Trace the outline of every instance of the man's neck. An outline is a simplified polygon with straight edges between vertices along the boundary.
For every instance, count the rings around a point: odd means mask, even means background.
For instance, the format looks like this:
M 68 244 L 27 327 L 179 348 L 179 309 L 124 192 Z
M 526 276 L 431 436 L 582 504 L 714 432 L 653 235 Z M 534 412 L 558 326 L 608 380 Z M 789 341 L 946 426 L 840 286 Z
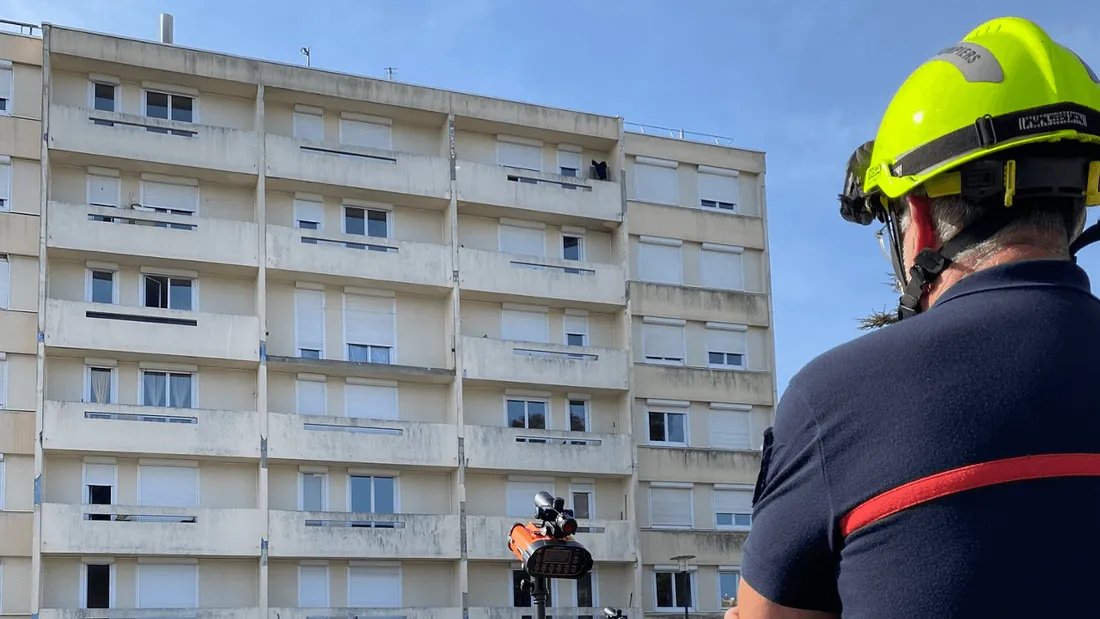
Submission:
M 963 278 L 973 273 L 1007 263 L 1028 260 L 1065 259 L 1065 255 L 1059 255 L 1046 249 L 1028 245 L 1010 245 L 990 255 L 974 260 L 967 259 L 960 262 L 953 262 L 937 279 L 922 300 L 923 309 L 927 309 L 935 303 L 942 294 Z

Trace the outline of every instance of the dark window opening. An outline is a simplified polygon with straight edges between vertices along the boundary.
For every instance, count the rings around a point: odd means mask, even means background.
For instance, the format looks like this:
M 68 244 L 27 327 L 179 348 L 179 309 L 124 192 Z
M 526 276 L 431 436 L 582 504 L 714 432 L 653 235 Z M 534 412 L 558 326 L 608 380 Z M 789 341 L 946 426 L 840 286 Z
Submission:
M 86 569 L 86 602 L 85 607 L 89 609 L 110 609 L 111 565 L 99 565 L 87 564 Z

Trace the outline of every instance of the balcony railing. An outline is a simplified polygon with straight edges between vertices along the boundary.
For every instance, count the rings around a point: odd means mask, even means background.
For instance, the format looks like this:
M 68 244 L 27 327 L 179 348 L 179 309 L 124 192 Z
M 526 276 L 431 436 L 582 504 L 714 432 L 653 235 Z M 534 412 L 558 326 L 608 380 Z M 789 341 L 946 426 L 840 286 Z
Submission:
M 388 514 L 333 512 L 314 512 L 273 510 L 269 512 L 271 544 L 270 552 L 272 557 L 316 557 L 412 559 L 458 559 L 461 555 L 460 516 L 443 514 Z
M 120 608 L 102 609 L 77 609 L 73 608 L 59 609 L 44 608 L 39 611 L 39 619 L 261 619 L 260 608 L 217 608 L 205 607 L 198 608 L 125 609 Z
M 269 608 L 269 619 L 276 619 L 456 619 L 463 619 L 462 607 L 426 607 L 380 608 L 375 607 L 359 608 L 329 607 L 331 608 Z

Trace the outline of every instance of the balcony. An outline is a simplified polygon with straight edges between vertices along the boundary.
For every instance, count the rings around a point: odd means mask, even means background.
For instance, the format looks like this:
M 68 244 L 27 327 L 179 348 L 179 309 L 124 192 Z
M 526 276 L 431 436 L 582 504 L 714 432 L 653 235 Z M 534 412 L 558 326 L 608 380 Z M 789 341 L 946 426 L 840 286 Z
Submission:
M 262 511 L 255 509 L 173 508 L 140 506 L 53 504 L 42 504 L 42 553 L 54 554 L 169 555 L 220 557 L 260 557 L 260 541 L 263 536 Z M 89 520 L 88 515 L 99 515 L 105 519 Z
M 393 196 L 403 196 L 400 201 L 409 206 L 425 206 L 427 202 L 435 202 L 436 209 L 443 206 L 442 202 L 449 199 L 450 183 L 450 164 L 447 158 L 426 156 L 308 140 L 302 140 L 268 133 L 265 137 L 267 176 L 272 177 L 338 187 L 349 187 L 376 191 Z M 422 198 L 409 200 L 409 195 Z
M 623 391 L 629 389 L 629 369 L 628 354 L 626 350 L 581 347 L 461 336 L 461 349 L 466 379 L 491 382 L 501 385 L 544 385 L 610 391 Z
M 459 248 L 460 286 L 464 290 L 491 296 L 497 300 L 512 300 L 529 303 L 534 299 L 552 299 L 571 302 L 573 306 L 608 311 L 625 306 L 625 276 L 621 267 L 613 264 L 571 261 L 467 248 Z
M 460 515 L 376 514 L 337 512 L 273 511 L 269 512 L 270 540 L 270 557 L 367 559 L 372 558 L 401 559 L 459 559 L 461 555 L 461 538 Z
M 604 476 L 631 476 L 633 467 L 631 435 L 563 431 L 484 426 L 464 426 L 464 442 L 468 468 L 496 470 L 542 472 L 550 473 L 566 471 L 571 473 Z
M 219 608 L 205 607 L 203 608 L 156 609 L 41 609 L 38 615 L 39 619 L 258 619 L 262 616 L 259 608 Z
M 468 161 L 457 161 L 458 201 L 507 209 L 516 209 L 542 217 L 550 214 L 569 221 L 585 220 L 591 224 L 622 221 L 621 185 L 613 182 L 572 177 Z
M 47 450 L 94 453 L 136 453 L 183 456 L 260 458 L 260 415 L 254 411 L 235 411 L 168 408 L 107 404 L 46 401 L 44 413 L 43 448 Z
M 769 302 L 767 294 L 630 281 L 630 298 L 632 302 L 632 312 L 637 315 L 676 317 L 691 321 L 713 321 L 761 327 L 769 327 L 771 320 Z
M 81 260 L 89 259 L 88 254 L 96 254 L 100 257 L 137 256 L 189 262 L 195 265 L 229 265 L 254 269 L 258 267 L 258 231 L 255 223 L 180 215 L 172 215 L 128 208 L 124 209 L 50 202 L 48 210 L 47 246 L 52 250 L 79 252 Z M 113 218 L 113 222 L 91 220 L 92 216 Z
M 531 607 L 468 607 L 468 619 L 532 619 L 536 616 L 535 609 Z M 547 606 L 546 611 L 548 619 L 602 619 L 604 616 L 602 608 L 553 607 Z M 641 619 L 644 615 L 641 608 L 623 608 L 615 604 L 610 605 L 616 608 L 620 608 L 623 612 L 625 617 Z
M 269 619 L 365 619 L 375 617 L 389 619 L 463 619 L 463 611 L 461 607 L 407 607 L 403 608 L 336 608 L 318 609 L 296 608 L 269 608 Z
M 669 481 L 692 481 L 696 483 L 735 484 L 755 485 L 760 470 L 761 451 L 736 451 L 682 447 L 648 446 L 643 443 L 638 446 L 638 476 L 640 480 Z
M 32 557 L 33 525 L 33 514 L 30 512 L 0 511 L 0 556 L 21 557 Z
M 269 413 L 268 457 L 274 460 L 290 460 L 320 462 L 362 462 L 365 454 L 369 454 L 370 461 L 381 465 L 453 468 L 458 467 L 458 440 L 456 427 L 450 424 Z
M 745 531 L 702 530 L 666 530 L 644 529 L 640 533 L 640 543 L 643 562 L 649 564 L 669 563 L 667 558 L 685 554 L 696 555 L 695 563 L 699 565 L 736 565 L 740 563 L 742 547 L 749 533 Z
M 257 174 L 258 141 L 256 132 L 152 118 L 138 115 L 99 111 L 51 104 L 50 115 L 49 146 L 51 150 L 88 156 L 87 162 L 102 157 L 126 159 L 143 163 L 215 170 L 253 176 Z M 113 125 L 96 124 L 92 120 L 113 123 Z M 156 132 L 152 130 L 169 130 L 172 134 Z
M 595 562 L 627 563 L 636 561 L 638 547 L 634 521 L 622 520 L 580 520 L 578 525 L 598 530 L 576 534 L 575 539 L 581 543 L 592 553 Z M 467 539 L 467 555 L 470 560 L 500 560 L 515 561 L 515 555 L 508 549 L 506 541 L 513 525 L 518 522 L 527 522 L 534 517 L 525 518 L 469 515 L 466 517 Z
M 283 226 L 268 225 L 267 230 L 267 266 L 269 270 L 296 273 L 324 274 L 327 278 L 343 278 L 348 283 L 363 283 L 368 280 L 390 287 L 395 282 L 409 286 L 434 288 L 440 294 L 452 288 L 452 270 L 450 250 L 447 246 L 331 232 L 295 229 Z
M 635 380 L 635 395 L 639 398 L 649 398 L 711 402 L 735 402 L 752 405 L 770 406 L 774 404 L 775 390 L 773 375 L 768 372 L 747 370 L 741 371 L 719 370 L 695 367 L 660 365 L 637 362 L 633 365 Z
M 46 332 L 45 343 L 48 348 L 67 349 L 78 355 L 100 351 L 193 359 L 216 359 L 243 365 L 259 363 L 259 322 L 256 316 L 218 314 L 123 305 L 83 303 L 48 298 L 46 308 Z
M 0 151 L 11 156 L 24 159 L 39 160 L 41 155 L 40 148 L 42 132 L 42 125 L 41 120 L 4 115 L 0 119 Z

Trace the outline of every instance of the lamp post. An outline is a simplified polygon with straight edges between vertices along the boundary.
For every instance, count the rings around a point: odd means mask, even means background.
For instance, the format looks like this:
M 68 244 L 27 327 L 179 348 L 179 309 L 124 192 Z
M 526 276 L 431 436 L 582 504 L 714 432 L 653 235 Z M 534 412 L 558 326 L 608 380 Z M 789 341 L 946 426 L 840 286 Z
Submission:
M 689 619 L 689 603 L 691 594 L 691 590 L 689 576 L 689 561 L 695 558 L 695 555 L 678 555 L 669 560 L 677 562 L 679 572 L 683 589 L 678 592 L 678 596 L 683 605 L 684 611 L 684 619 Z

